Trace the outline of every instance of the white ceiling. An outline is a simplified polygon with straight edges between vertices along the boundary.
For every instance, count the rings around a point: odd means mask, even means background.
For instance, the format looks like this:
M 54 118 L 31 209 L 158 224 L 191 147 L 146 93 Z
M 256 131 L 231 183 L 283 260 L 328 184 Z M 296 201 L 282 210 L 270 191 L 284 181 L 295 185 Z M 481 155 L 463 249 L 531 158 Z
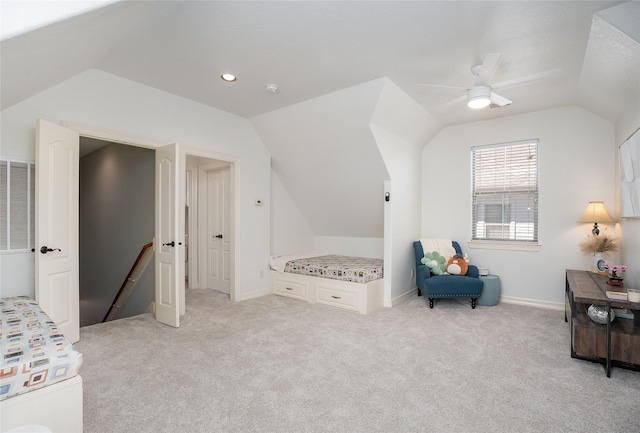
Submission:
M 637 35 L 632 34 L 640 20 L 640 2 L 629 2 L 620 9 L 609 9 L 625 2 L 599 1 L 413 1 L 362 1 L 358 2 L 316 1 L 286 2 L 276 1 L 165 1 L 119 2 L 1 41 L 1 103 L 2 110 L 89 68 L 95 68 L 248 118 L 385 76 L 436 117 L 444 126 L 573 104 L 580 105 L 614 122 L 640 101 L 640 46 Z M 436 91 L 416 84 L 423 83 L 470 87 L 475 80 L 469 69 L 482 61 L 485 53 L 502 52 L 502 58 L 492 82 L 500 82 L 559 68 L 563 71 L 559 78 L 534 84 L 501 90 L 500 94 L 514 101 L 511 106 L 493 109 L 471 110 L 462 103 L 447 110 L 436 110 L 438 106 L 461 95 L 461 90 Z M 236 83 L 225 83 L 218 77 L 224 72 L 233 72 L 239 77 Z M 275 95 L 264 91 L 267 84 L 276 83 L 281 91 Z

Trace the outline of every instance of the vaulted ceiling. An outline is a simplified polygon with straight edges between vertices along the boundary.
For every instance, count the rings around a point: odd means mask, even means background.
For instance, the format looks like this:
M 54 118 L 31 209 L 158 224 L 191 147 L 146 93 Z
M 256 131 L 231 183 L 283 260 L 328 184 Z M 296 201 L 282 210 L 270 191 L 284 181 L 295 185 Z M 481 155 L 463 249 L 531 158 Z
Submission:
M 3 109 L 88 68 L 95 68 L 249 118 L 253 116 L 386 76 L 445 125 L 461 123 L 567 105 L 578 104 L 614 122 L 640 95 L 639 35 L 640 6 L 639 2 L 583 1 L 524 2 L 520 1 L 356 1 L 257 1 L 120 1 L 1 41 L 1 105 Z M 464 89 L 433 88 L 417 85 L 422 83 L 465 88 L 471 87 L 475 79 L 469 68 L 481 62 L 487 53 L 503 53 L 492 82 L 504 82 L 551 70 L 560 70 L 557 78 L 503 89 L 499 93 L 513 101 L 512 106 L 472 111 L 462 102 L 444 110 L 437 107 L 464 94 Z M 223 72 L 232 72 L 238 76 L 236 83 L 225 83 L 219 78 Z M 277 95 L 265 91 L 267 84 L 276 84 L 279 88 Z M 6 13 L 2 13 L 5 22 L 13 18 Z
M 21 32 L 17 31 L 0 42 L 0 108 L 5 109 L 88 69 L 96 69 L 250 119 L 272 156 L 274 169 L 317 235 L 382 237 L 382 204 L 379 199 L 380 184 L 389 177 L 368 124 L 378 102 L 379 91 L 387 80 L 422 107 L 430 135 L 446 126 L 576 104 L 614 123 L 628 112 L 640 111 L 640 1 L 248 1 L 126 1 L 104 0 L 94 9 Z M 523 85 L 506 86 L 497 92 L 514 102 L 506 107 L 474 110 L 467 107 L 463 96 L 476 80 L 470 68 L 481 63 L 488 53 L 502 53 L 490 83 L 516 82 L 521 78 L 553 71 L 552 78 Z M 16 20 L 9 5 L 45 7 L 43 3 L 2 0 L 0 4 L 3 26 Z M 339 202 L 342 212 L 339 216 L 323 213 L 343 193 L 345 180 L 350 180 L 349 193 L 360 200 Z M 219 79 L 227 71 L 239 77 L 231 84 Z M 64 9 L 64 1 L 48 1 L 56 11 Z M 375 170 L 353 170 L 366 160 Z M 278 93 L 267 92 L 268 84 L 278 85 Z M 462 96 L 459 103 L 446 107 L 442 105 Z M 353 180 L 357 173 L 368 174 Z

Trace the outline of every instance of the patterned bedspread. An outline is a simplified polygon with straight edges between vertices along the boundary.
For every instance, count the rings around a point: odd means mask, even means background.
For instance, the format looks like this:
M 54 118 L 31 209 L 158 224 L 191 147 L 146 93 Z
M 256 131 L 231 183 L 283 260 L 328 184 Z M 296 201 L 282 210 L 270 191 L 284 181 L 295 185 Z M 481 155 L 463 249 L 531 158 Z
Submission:
M 4 298 L 0 300 L 0 351 L 2 356 L 0 374 L 0 400 L 37 389 L 76 376 L 82 364 L 82 354 L 76 351 L 68 339 L 59 331 L 57 326 L 35 301 L 27 297 L 18 297 Z
M 307 275 L 360 283 L 364 283 L 378 279 L 383 277 L 383 260 L 379 259 L 332 255 L 325 255 L 323 256 L 292 260 L 287 262 L 285 268 L 285 272 Z

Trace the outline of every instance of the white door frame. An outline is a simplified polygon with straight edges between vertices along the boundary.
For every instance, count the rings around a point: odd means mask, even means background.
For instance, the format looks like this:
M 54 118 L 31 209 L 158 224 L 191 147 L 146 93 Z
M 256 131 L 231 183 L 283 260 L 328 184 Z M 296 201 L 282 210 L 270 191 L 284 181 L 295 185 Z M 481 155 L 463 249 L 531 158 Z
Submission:
M 231 220 L 231 267 L 230 298 L 234 303 L 237 298 L 235 281 L 236 275 L 240 275 L 240 248 L 239 241 L 241 224 L 237 219 L 240 214 L 240 159 L 229 155 L 181 146 L 183 156 L 190 155 L 221 161 L 230 162 L 230 194 L 232 215 Z M 86 137 L 128 145 L 153 149 L 170 144 L 169 142 L 164 142 L 140 136 L 83 124 L 62 120 L 61 125 L 78 132 L 80 136 Z M 184 280 L 181 289 L 181 300 L 180 304 L 181 314 L 185 313 L 184 296 Z M 177 203 L 183 213 L 184 203 Z

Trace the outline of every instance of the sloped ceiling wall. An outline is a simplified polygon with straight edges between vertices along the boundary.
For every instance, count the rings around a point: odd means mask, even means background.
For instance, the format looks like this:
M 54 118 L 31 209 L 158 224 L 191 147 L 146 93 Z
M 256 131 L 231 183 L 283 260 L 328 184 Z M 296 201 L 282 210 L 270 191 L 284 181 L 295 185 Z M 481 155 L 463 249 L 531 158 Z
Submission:
M 297 205 L 316 236 L 372 237 L 383 238 L 383 183 L 390 178 L 369 126 L 385 79 L 378 79 L 249 119 L 272 155 L 272 168 Z
M 370 120 L 370 124 L 385 128 L 405 141 L 414 144 L 421 150 L 444 126 L 432 115 L 411 98 L 391 80 L 386 79 L 374 113 Z
M 251 121 L 272 155 L 273 168 L 317 236 L 383 237 L 383 206 L 379 199 L 383 182 L 390 177 L 369 127 L 385 79 L 378 79 L 253 117 Z M 154 59 L 161 64 L 191 65 L 181 71 L 209 73 L 194 60 L 209 58 L 201 53 L 216 52 L 215 58 L 225 58 L 219 49 L 213 50 L 205 42 L 215 40 L 208 31 L 216 26 L 193 26 L 201 19 L 183 22 L 176 17 L 177 12 L 186 13 L 180 2 L 121 2 L 2 42 L 2 107 L 8 107 L 91 67 L 106 71 L 115 68 L 130 80 L 136 78 L 153 86 L 155 75 L 145 69 L 150 57 L 149 46 L 153 46 Z M 579 105 L 613 121 L 630 108 L 637 110 L 640 92 L 637 20 L 640 1 L 621 3 L 594 16 L 588 44 L 576 32 L 566 36 L 577 40 L 570 53 L 580 58 L 584 42 L 587 46 L 580 81 L 583 96 Z M 191 83 L 193 76 L 176 75 L 165 90 L 187 97 L 209 94 L 209 83 L 191 94 L 179 91 L 181 86 Z M 506 29 L 498 25 L 494 39 L 501 40 L 527 33 L 515 20 Z M 478 33 L 476 16 L 461 8 L 471 22 L 456 21 L 456 25 L 476 33 L 455 35 L 462 40 Z M 224 7 L 248 9 L 250 29 L 255 18 L 266 27 L 268 21 L 248 4 L 243 6 L 230 2 Z M 190 47 L 191 63 L 182 61 L 183 51 L 168 57 L 172 47 Z M 439 42 L 439 55 L 433 67 L 440 66 L 451 50 Z M 240 98 L 234 93 L 233 99 L 254 110 L 257 99 Z M 263 91 L 260 97 L 283 103 L 285 91 L 273 98 Z M 317 90 L 327 84 L 326 78 L 304 88 Z M 466 65 L 446 69 L 446 74 L 459 70 L 467 76 Z M 397 63 L 423 68 L 421 55 L 419 65 L 408 59 Z M 592 8 L 577 8 L 584 16 L 591 16 Z M 416 82 L 430 81 L 421 76 L 420 80 L 411 79 L 409 88 L 414 89 Z M 248 51 L 245 59 L 265 58 Z M 550 46 L 536 43 L 537 50 L 548 51 Z M 506 7 L 516 18 L 516 4 Z M 224 3 L 208 2 L 207 7 L 215 8 Z M 379 24 L 374 19 L 366 25 L 373 29 Z M 371 75 L 374 68 L 368 68 L 365 77 L 381 75 Z M 264 51 L 273 63 L 273 52 Z M 230 18 L 221 14 L 212 14 L 220 19 Z M 133 67 L 135 74 L 124 73 Z M 294 3 L 283 5 L 287 11 Z M 439 4 L 437 10 L 450 8 Z M 532 16 L 542 17 L 540 10 Z
M 582 70 L 580 75 L 581 101 L 582 106 L 604 118 L 610 118 L 612 113 L 618 113 L 618 117 L 640 110 L 640 1 L 632 1 L 600 12 L 594 15 L 591 27 Z
M 129 32 L 138 25 L 152 6 L 152 2 L 126 2 L 86 13 L 79 16 L 36 29 L 14 38 L 3 40 L 1 44 L 2 58 L 1 70 L 2 74 L 2 92 L 0 96 L 0 102 L 3 110 L 84 71 L 96 67 L 108 53 L 120 44 Z M 126 13 L 121 12 L 126 7 Z
M 391 179 L 389 165 L 393 161 L 387 161 L 371 129 L 372 125 L 383 127 L 407 143 L 414 143 L 420 150 L 442 127 L 433 117 L 387 78 L 382 78 L 252 118 L 251 122 L 272 155 L 272 170 L 279 178 L 316 236 L 384 238 L 383 182 Z

